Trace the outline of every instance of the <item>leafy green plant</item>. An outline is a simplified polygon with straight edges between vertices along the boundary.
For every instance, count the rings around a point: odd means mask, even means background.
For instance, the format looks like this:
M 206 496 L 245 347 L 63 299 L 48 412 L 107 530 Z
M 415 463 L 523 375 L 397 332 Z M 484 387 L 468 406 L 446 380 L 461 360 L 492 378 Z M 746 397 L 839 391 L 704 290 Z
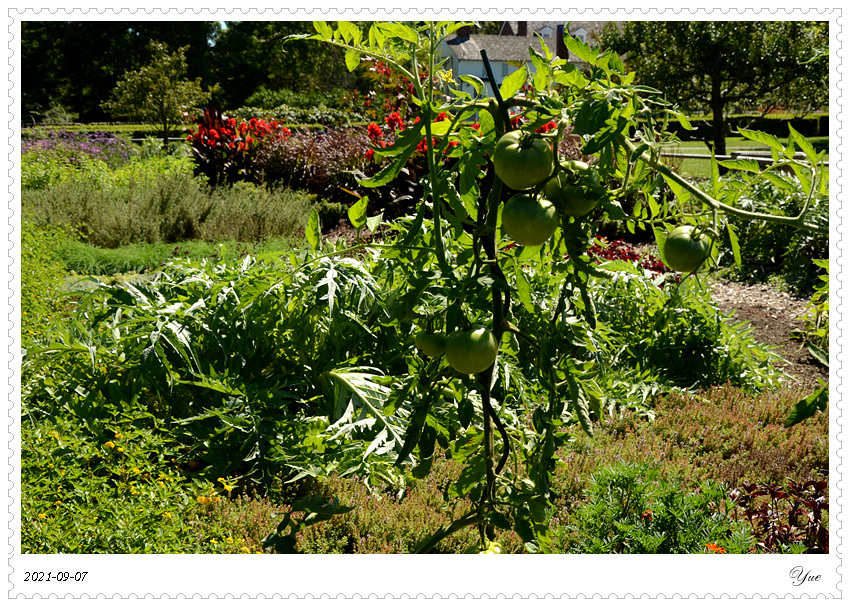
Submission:
M 59 301 L 59 286 L 66 270 L 57 254 L 57 248 L 70 237 L 59 228 L 40 227 L 24 216 L 21 222 L 21 325 L 22 344 L 27 344 L 44 333 L 53 320 L 57 320 L 63 309 Z
M 742 279 L 762 282 L 773 276 L 779 276 L 788 287 L 797 293 L 810 293 L 818 283 L 818 267 L 812 264 L 812 259 L 822 259 L 828 256 L 828 237 L 824 235 L 795 230 L 787 226 L 773 224 L 766 220 L 734 218 L 730 219 L 741 253 L 741 265 L 735 275 Z M 823 223 L 827 222 L 829 205 L 828 198 L 820 193 L 813 195 L 806 190 L 804 184 L 794 179 L 783 176 L 765 182 L 755 183 L 741 192 L 739 203 L 741 207 L 754 212 L 786 214 L 792 216 L 807 208 L 811 218 Z M 730 246 L 728 232 L 724 237 L 725 245 Z M 737 180 L 731 177 L 733 185 Z
M 731 323 L 728 315 L 722 314 L 708 292 L 702 289 L 691 279 L 678 283 L 663 276 L 652 277 L 623 262 L 609 262 L 603 267 L 620 270 L 611 279 L 591 281 L 595 302 L 600 335 L 611 352 L 614 365 L 652 370 L 665 382 L 682 387 L 719 385 L 728 382 L 754 389 L 776 387 L 782 378 L 772 365 L 779 357 L 753 339 L 750 328 L 744 323 Z
M 708 549 L 716 552 L 747 553 L 755 542 L 746 526 L 736 522 L 731 515 L 735 502 L 728 496 L 725 487 L 712 483 L 705 484 L 692 494 L 675 481 L 669 482 L 658 477 L 657 471 L 646 465 L 624 462 L 601 470 L 592 476 L 587 501 L 574 512 L 567 513 L 567 525 L 557 531 L 552 547 L 559 552 L 618 554 L 684 554 L 703 553 Z

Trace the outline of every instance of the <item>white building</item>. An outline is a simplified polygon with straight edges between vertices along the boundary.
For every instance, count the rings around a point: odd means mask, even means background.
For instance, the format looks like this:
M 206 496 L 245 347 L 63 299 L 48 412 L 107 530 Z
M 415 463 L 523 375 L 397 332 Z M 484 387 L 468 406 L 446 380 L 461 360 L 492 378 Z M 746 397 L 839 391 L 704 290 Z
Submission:
M 541 38 L 552 53 L 571 62 L 580 70 L 587 66 L 579 58 L 570 57 L 563 39 L 564 23 L 550 22 L 512 22 L 506 21 L 501 24 L 499 35 L 472 34 L 469 27 L 460 28 L 453 39 L 446 40 L 441 51 L 448 59 L 445 69 L 450 69 L 456 82 L 461 85 L 461 90 L 474 94 L 471 86 L 458 80 L 461 75 L 473 75 L 484 81 L 486 89 L 485 96 L 492 96 L 493 89 L 485 70 L 480 50 L 485 49 L 492 68 L 496 86 L 500 86 L 505 77 L 525 63 L 530 72 L 534 70 L 529 58 L 529 45 L 542 53 Z M 569 33 L 584 42 L 593 43 L 605 22 L 573 22 L 569 24 Z

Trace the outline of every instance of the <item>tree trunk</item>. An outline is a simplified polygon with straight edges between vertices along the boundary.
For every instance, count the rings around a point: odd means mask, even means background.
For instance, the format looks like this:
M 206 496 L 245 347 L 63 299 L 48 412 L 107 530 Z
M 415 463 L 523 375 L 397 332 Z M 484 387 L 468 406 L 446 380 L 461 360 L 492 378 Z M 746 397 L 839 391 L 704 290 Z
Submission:
M 723 99 L 721 86 L 722 82 L 718 74 L 712 78 L 711 108 L 713 115 L 713 130 L 714 152 L 716 156 L 726 155 L 726 128 L 724 114 L 725 99 Z

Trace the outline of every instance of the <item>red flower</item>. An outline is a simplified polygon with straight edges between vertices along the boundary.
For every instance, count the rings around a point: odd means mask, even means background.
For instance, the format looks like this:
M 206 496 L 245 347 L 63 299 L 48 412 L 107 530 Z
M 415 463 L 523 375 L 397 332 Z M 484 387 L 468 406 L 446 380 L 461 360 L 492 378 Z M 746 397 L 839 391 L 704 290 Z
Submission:
M 403 126 L 403 122 L 398 112 L 394 112 L 386 117 L 386 123 L 389 128 L 394 129 L 401 129 Z
M 382 136 L 382 130 L 380 126 L 373 122 L 368 125 L 367 129 L 369 138 L 374 141 L 380 139 Z
M 365 158 L 371 163 L 374 159 L 374 150 L 370 149 L 368 150 L 367 150 L 365 154 Z
M 445 113 L 439 113 L 435 119 L 435 122 L 441 122 L 446 120 L 447 118 L 447 114 Z
M 554 121 L 550 121 L 537 129 L 536 128 L 536 132 L 540 133 L 544 133 L 548 132 L 557 128 L 557 123 Z

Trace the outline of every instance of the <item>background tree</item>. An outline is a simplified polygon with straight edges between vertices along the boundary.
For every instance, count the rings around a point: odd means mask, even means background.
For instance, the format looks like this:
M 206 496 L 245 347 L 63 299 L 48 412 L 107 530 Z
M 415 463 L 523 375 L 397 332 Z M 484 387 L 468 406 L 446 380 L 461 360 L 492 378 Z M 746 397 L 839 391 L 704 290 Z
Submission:
M 828 93 L 828 22 L 764 21 L 684 21 L 609 22 L 603 31 L 601 45 L 622 55 L 627 66 L 634 71 L 641 83 L 663 90 L 686 111 L 710 111 L 712 115 L 714 151 L 718 156 L 726 153 L 727 113 L 730 106 L 753 110 L 760 106 L 774 107 L 780 105 L 785 109 L 806 111 L 825 106 Z
M 104 121 L 108 118 L 101 105 L 110 95 L 123 73 L 136 70 L 151 60 L 149 44 L 152 40 L 162 41 L 170 48 L 189 47 L 186 54 L 187 78 L 192 79 L 201 78 L 205 84 L 210 84 L 211 50 L 221 29 L 219 22 L 167 21 L 136 22 L 110 21 L 26 21 L 21 23 L 22 113 L 26 122 L 38 122 L 50 106 L 61 106 L 78 115 L 82 122 Z
M 162 132 L 163 146 L 167 148 L 168 134 L 172 128 L 184 121 L 184 112 L 189 109 L 196 108 L 205 103 L 210 97 L 202 88 L 200 78 L 193 81 L 185 79 L 187 68 L 185 55 L 188 47 L 183 47 L 170 55 L 166 44 L 159 42 L 151 42 L 150 49 L 153 56 L 151 62 L 138 70 L 126 72 L 113 91 L 112 99 L 103 103 L 103 108 L 114 115 L 156 124 Z
M 346 68 L 343 54 L 339 49 L 297 41 L 288 44 L 281 50 L 281 41 L 285 36 L 313 30 L 310 22 L 226 22 L 211 52 L 214 59 L 212 77 L 222 88 L 221 105 L 233 109 L 243 106 L 246 99 L 262 86 L 270 90 L 290 89 L 298 92 L 329 91 L 336 87 L 350 87 L 353 82 L 353 77 Z

